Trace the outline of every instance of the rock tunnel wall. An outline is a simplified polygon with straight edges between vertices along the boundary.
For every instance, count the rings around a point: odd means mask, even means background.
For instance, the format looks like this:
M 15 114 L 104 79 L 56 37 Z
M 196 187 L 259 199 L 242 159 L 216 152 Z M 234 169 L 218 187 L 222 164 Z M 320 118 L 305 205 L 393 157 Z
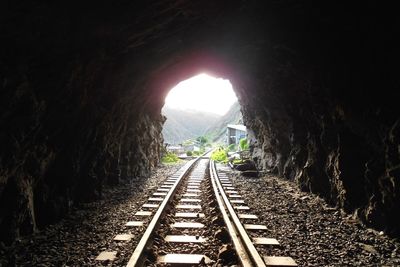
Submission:
M 96 46 L 98 32 L 88 31 L 89 21 L 79 23 L 76 19 L 89 20 L 101 15 L 74 11 L 79 7 L 69 6 L 55 7 L 37 3 L 27 7 L 23 5 L 10 8 L 9 18 L 2 23 L 4 36 L 0 66 L 1 93 L 0 148 L 0 238 L 8 242 L 21 235 L 26 235 L 60 219 L 75 205 L 100 198 L 103 186 L 111 186 L 133 177 L 146 177 L 159 162 L 160 150 L 163 141 L 161 133 L 164 117 L 148 108 L 142 80 L 136 79 L 128 81 L 119 77 L 137 72 L 136 68 L 128 69 L 120 56 L 107 57 L 105 50 L 108 43 L 102 42 Z M 78 23 L 83 29 L 77 30 Z
M 20 235 L 28 234 L 62 218 L 74 205 L 101 197 L 102 188 L 136 177 L 145 177 L 158 162 L 162 141 L 161 130 L 163 121 L 160 112 L 166 92 L 177 82 L 205 70 L 231 80 L 239 97 L 246 124 L 250 130 L 252 154 L 259 168 L 297 182 L 302 189 L 321 195 L 332 204 L 358 215 L 362 220 L 379 229 L 398 236 L 400 222 L 395 215 L 400 206 L 399 191 L 399 112 L 397 105 L 399 79 L 396 72 L 399 56 L 395 34 L 398 23 L 395 14 L 390 14 L 373 1 L 341 5 L 333 1 L 217 1 L 166 1 L 149 1 L 140 5 L 129 1 L 111 4 L 106 1 L 78 3 L 73 1 L 57 4 L 29 1 L 7 4 L 1 9 L 0 100 L 0 231 L 2 240 L 11 241 Z
M 400 220 L 396 213 L 400 205 L 399 190 L 399 112 L 397 100 L 400 94 L 394 71 L 399 55 L 395 50 L 397 43 L 389 32 L 397 22 L 387 17 L 383 19 L 383 14 L 389 15 L 372 2 L 363 5 L 349 6 L 344 11 L 333 5 L 321 9 L 314 5 L 316 12 L 309 12 L 306 21 L 286 29 L 285 20 L 276 19 L 286 30 L 290 29 L 291 34 L 282 39 L 280 34 L 273 36 L 280 40 L 266 49 L 270 56 L 260 65 L 256 80 L 264 84 L 255 84 L 253 88 L 249 88 L 255 98 L 243 99 L 245 122 L 251 131 L 253 157 L 260 168 L 294 181 L 304 190 L 318 194 L 334 205 L 356 215 L 360 219 L 369 225 L 398 236 Z M 304 30 L 304 25 L 310 25 L 314 23 L 320 26 L 314 26 L 313 31 Z M 293 12 L 292 20 L 297 21 L 299 13 Z

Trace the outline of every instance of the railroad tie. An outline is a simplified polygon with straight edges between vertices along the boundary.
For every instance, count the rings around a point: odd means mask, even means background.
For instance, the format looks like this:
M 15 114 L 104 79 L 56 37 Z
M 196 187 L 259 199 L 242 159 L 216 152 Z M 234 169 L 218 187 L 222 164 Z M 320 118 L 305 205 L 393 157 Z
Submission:
M 201 209 L 201 206 L 199 205 L 182 204 L 181 204 L 176 205 L 176 208 L 179 209 Z
M 244 228 L 247 230 L 267 230 L 267 227 L 265 225 L 253 224 L 244 224 Z
M 251 214 L 238 214 L 238 217 L 241 219 L 257 219 L 259 218 L 255 215 Z
M 206 215 L 202 213 L 192 212 L 177 212 L 176 214 L 175 212 L 175 217 L 180 218 L 202 218 Z
M 203 228 L 204 226 L 204 224 L 195 222 L 176 222 L 170 226 L 173 228 Z
M 281 244 L 274 238 L 259 237 L 255 237 L 253 238 L 252 239 L 253 243 L 255 243 L 257 245 L 264 245 L 277 246 Z
M 135 216 L 151 216 L 152 214 L 152 212 L 150 211 L 137 211 L 135 214 Z
M 158 257 L 157 262 L 163 264 L 169 264 L 173 266 L 188 265 L 192 265 L 196 264 L 197 265 L 205 261 L 206 256 L 201 254 L 165 254 L 167 255 L 160 256 Z
M 140 227 L 144 225 L 143 221 L 130 221 L 126 223 L 125 226 L 132 227 Z
M 296 262 L 290 257 L 271 256 L 264 256 L 264 260 L 266 264 L 266 266 L 277 267 L 292 267 L 297 266 Z
M 154 204 L 147 203 L 145 204 L 144 205 L 143 203 L 142 208 L 149 208 L 152 209 L 157 208 L 160 206 L 158 204 Z
M 161 202 L 165 199 L 161 198 L 156 198 L 152 197 L 148 199 L 148 201 Z
M 207 239 L 203 237 L 190 235 L 168 235 L 165 237 L 165 241 L 167 242 L 184 243 L 202 243 L 206 241 Z
M 234 199 L 229 201 L 233 204 L 243 204 L 246 202 L 244 200 Z

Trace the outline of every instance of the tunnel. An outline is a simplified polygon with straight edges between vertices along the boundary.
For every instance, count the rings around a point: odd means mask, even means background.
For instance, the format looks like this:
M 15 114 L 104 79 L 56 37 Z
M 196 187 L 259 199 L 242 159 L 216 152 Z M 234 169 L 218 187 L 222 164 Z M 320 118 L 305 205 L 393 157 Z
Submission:
M 165 119 L 160 112 L 169 89 L 181 81 L 203 72 L 230 80 L 238 97 L 245 124 L 249 130 L 251 157 L 259 170 L 293 182 L 303 191 L 316 194 L 332 206 L 354 216 L 367 226 L 394 237 L 400 234 L 400 218 L 397 214 L 400 207 L 400 170 L 399 53 L 398 31 L 399 21 L 394 8 L 377 1 L 342 3 L 335 1 L 267 1 L 243 0 L 225 1 L 154 0 L 148 1 L 64 1 L 60 4 L 41 1 L 7 1 L 1 4 L 0 111 L 0 239 L 7 245 L 60 221 L 81 203 L 101 199 L 104 189 L 129 182 L 133 177 L 146 179 L 159 163 L 163 139 L 161 132 Z

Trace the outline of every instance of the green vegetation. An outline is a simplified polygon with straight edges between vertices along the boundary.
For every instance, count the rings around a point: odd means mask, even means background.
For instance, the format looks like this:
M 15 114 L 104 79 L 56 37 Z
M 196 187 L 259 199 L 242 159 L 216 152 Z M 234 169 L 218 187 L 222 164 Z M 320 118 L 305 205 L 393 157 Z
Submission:
M 241 149 L 242 150 L 247 150 L 249 149 L 249 145 L 247 139 L 248 138 L 242 138 L 239 142 L 239 146 Z
M 173 153 L 167 153 L 162 157 L 161 161 L 164 163 L 177 163 L 179 160 L 178 156 Z
M 205 113 L 194 112 L 190 111 L 185 111 L 164 107 L 162 112 L 167 118 L 163 128 L 163 134 L 165 143 L 186 145 L 193 144 L 193 141 L 197 141 L 201 145 L 201 140 L 195 140 L 201 136 L 208 140 L 204 144 L 210 143 L 225 144 L 226 128 L 228 124 L 242 124 L 242 117 L 239 104 L 237 101 L 226 114 L 222 116 Z
M 244 139 L 241 139 L 238 146 L 234 144 L 232 144 L 227 147 L 221 146 L 216 150 L 212 153 L 211 158 L 212 159 L 218 162 L 227 163 L 228 161 L 228 152 L 235 152 L 238 148 L 239 147 L 241 151 L 248 150 L 249 146 L 248 142 L 246 138 L 242 138 Z M 234 159 L 231 161 L 235 164 L 237 164 L 244 163 L 244 159 L 242 157 L 242 153 L 244 152 L 239 152 L 240 158 Z
M 226 131 L 226 126 L 229 124 L 242 124 L 243 119 L 242 116 L 240 108 L 240 104 L 236 101 L 231 107 L 229 111 L 215 122 L 209 121 L 205 133 L 203 134 L 210 142 L 224 144 L 225 142 Z
M 186 155 L 188 156 L 192 156 L 193 155 L 192 151 L 186 151 Z
M 236 145 L 234 144 L 230 144 L 227 149 L 229 152 L 233 152 L 236 151 Z
M 196 141 L 198 141 L 200 145 L 200 146 L 204 146 L 208 143 L 208 139 L 204 136 L 200 136 L 196 138 Z
M 241 159 L 234 159 L 232 162 L 231 160 L 232 164 L 242 164 L 246 161 L 245 160 L 240 158 Z
M 227 163 L 228 161 L 227 155 L 227 151 L 222 147 L 220 147 L 212 153 L 211 158 L 213 160 L 218 162 Z
M 203 153 L 204 155 L 205 150 L 206 149 L 202 148 L 198 151 L 193 151 L 193 155 L 198 156 L 202 155 Z
M 211 125 L 215 123 L 219 120 L 220 116 L 218 115 L 202 112 L 185 110 L 175 109 L 167 107 L 163 107 L 162 114 L 166 116 L 167 119 L 163 127 L 163 134 L 165 143 L 176 144 L 182 143 L 185 140 L 191 139 L 194 140 L 199 136 L 204 135 L 205 130 Z

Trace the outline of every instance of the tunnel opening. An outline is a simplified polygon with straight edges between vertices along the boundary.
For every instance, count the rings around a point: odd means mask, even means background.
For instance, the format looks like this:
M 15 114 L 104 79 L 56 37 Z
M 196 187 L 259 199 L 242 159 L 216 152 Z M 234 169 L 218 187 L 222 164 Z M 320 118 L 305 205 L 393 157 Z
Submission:
M 220 115 L 224 115 L 232 104 L 238 100 L 234 92 L 232 85 L 229 80 L 218 78 L 202 73 L 180 82 L 170 90 L 166 98 L 164 107 L 170 107 L 182 110 L 186 110 L 189 109 L 197 111 L 203 111 Z
M 167 150 L 176 154 L 185 155 L 200 154 L 205 151 L 206 147 L 211 147 L 226 144 L 228 140 L 226 134 L 228 124 L 243 124 L 242 116 L 237 98 L 230 81 L 222 78 L 218 78 L 202 73 L 201 73 L 179 83 L 170 90 L 165 100 L 165 104 L 161 112 L 165 116 L 166 120 L 163 126 L 163 131 L 164 145 Z

